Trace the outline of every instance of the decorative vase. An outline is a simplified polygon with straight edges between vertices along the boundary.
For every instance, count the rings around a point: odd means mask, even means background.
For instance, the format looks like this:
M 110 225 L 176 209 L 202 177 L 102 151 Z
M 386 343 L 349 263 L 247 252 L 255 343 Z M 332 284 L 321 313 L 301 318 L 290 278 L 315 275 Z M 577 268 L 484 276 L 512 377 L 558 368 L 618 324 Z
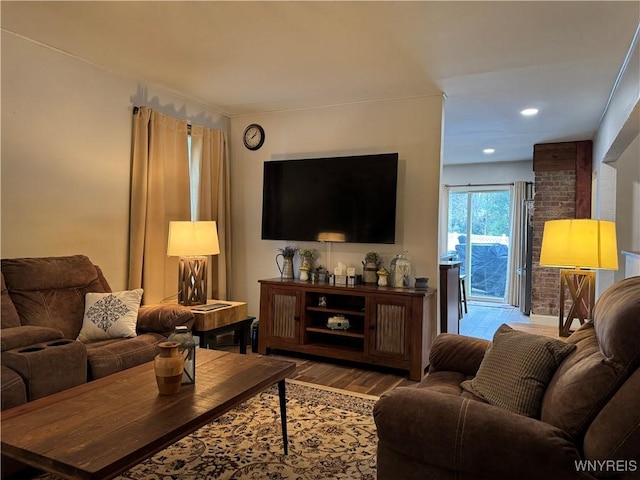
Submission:
M 154 358 L 154 367 L 156 379 L 160 395 L 171 395 L 179 392 L 181 385 L 184 361 L 182 356 L 179 351 L 180 343 L 173 341 L 168 341 L 159 343 L 160 353 Z
M 281 279 L 294 279 L 293 262 L 293 257 L 286 257 L 279 253 L 276 257 L 276 263 L 281 275 Z M 283 264 L 281 268 L 278 261 L 278 257 L 283 257 Z
M 364 264 L 363 273 L 363 283 L 370 284 L 375 284 L 377 281 L 377 275 L 376 273 L 378 269 L 378 265 L 374 262 L 368 262 Z
M 308 281 L 309 279 L 309 277 L 308 270 L 304 269 L 301 269 L 300 274 L 300 280 L 303 281 Z

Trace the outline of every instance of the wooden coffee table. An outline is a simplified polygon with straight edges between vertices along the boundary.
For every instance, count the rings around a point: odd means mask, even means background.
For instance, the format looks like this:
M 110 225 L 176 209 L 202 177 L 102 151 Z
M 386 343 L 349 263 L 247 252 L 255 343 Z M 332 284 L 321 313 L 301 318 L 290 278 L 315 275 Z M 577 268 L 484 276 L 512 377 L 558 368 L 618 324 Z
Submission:
M 164 397 L 158 394 L 152 362 L 114 374 L 2 412 L 0 417 L 2 453 L 28 465 L 68 478 L 93 479 L 109 479 L 130 468 L 205 425 L 231 409 L 274 384 L 278 383 L 284 447 L 287 454 L 285 383 L 285 377 L 294 372 L 296 364 L 270 358 L 242 355 L 228 352 L 198 349 L 196 355 L 196 384 L 189 386 L 183 386 L 178 394 Z

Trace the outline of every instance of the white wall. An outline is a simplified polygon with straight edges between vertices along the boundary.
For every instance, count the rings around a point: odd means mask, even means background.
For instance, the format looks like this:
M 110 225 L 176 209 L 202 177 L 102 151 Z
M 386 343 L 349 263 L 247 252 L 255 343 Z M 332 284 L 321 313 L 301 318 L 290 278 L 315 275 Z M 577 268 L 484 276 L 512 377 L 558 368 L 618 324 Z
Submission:
M 132 112 L 133 105 L 145 104 L 169 114 L 215 128 L 228 129 L 228 119 L 212 110 L 153 85 L 145 85 L 133 79 L 123 77 L 2 31 L 1 56 L 2 78 L 2 102 L 1 149 L 2 171 L 1 188 L 2 210 L 1 257 L 49 256 L 85 253 L 101 267 L 112 287 L 118 290 L 126 287 L 127 272 Z
M 504 162 L 494 163 L 484 163 L 457 165 L 443 165 L 442 180 L 442 185 L 494 184 L 509 183 L 517 181 L 533 182 L 535 178 L 533 170 L 533 163 L 531 159 L 527 161 Z
M 616 224 L 618 251 L 631 251 L 640 252 L 640 136 L 639 134 L 627 149 L 616 162 L 609 164 L 617 170 L 616 209 L 617 215 Z M 625 278 L 625 256 L 619 255 L 619 268 L 615 275 L 615 282 Z
M 640 148 L 637 137 L 640 133 L 640 66 L 639 25 L 625 61 L 622 66 L 616 85 L 595 137 L 593 160 L 594 161 L 592 217 L 615 221 L 618 244 L 618 250 L 637 250 L 639 246 L 640 216 L 638 209 L 638 199 L 640 160 Z M 596 297 L 615 281 L 624 278 L 624 259 L 620 254 L 618 271 L 599 270 L 596 276 Z
M 288 244 L 300 247 L 316 248 L 321 254 L 320 263 L 332 269 L 340 261 L 363 272 L 361 262 L 366 252 L 372 250 L 381 253 L 387 267 L 396 253 L 408 250 L 416 275 L 429 277 L 432 286 L 437 286 L 438 257 L 437 242 L 438 201 L 440 178 L 440 158 L 443 97 L 438 96 L 355 104 L 237 117 L 231 119 L 231 164 L 233 247 L 233 298 L 249 301 L 249 312 L 256 316 L 259 311 L 259 279 L 278 277 L 279 273 L 274 260 L 278 248 Z M 399 152 L 399 169 L 396 238 L 396 245 L 346 244 L 327 245 L 316 242 L 282 242 L 261 240 L 262 173 L 265 160 L 365 154 Z M 250 122 L 264 126 L 266 139 L 264 146 L 260 150 L 252 152 L 243 147 L 241 136 L 244 129 Z

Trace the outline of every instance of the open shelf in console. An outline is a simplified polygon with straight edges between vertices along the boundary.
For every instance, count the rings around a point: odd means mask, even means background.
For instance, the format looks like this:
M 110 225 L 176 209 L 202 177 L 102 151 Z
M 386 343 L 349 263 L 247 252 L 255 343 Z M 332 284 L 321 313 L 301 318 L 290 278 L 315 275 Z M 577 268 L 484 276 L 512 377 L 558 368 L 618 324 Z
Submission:
M 323 334 L 357 338 L 364 338 L 364 331 L 345 330 L 331 329 L 327 327 L 307 327 L 305 331 L 310 332 Z

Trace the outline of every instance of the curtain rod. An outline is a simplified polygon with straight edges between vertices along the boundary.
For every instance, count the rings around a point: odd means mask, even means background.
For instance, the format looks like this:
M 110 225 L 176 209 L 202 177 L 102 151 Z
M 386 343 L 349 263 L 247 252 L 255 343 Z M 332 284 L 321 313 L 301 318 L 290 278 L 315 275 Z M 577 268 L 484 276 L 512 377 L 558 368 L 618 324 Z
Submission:
M 515 182 L 510 182 L 512 183 L 495 183 L 489 184 L 491 183 L 481 184 L 462 184 L 454 185 L 446 184 L 443 186 L 448 187 L 481 187 L 502 186 L 513 186 Z M 535 183 L 533 182 L 526 182 L 527 185 L 532 185 Z
M 137 114 L 139 110 L 139 108 L 138 106 L 134 106 L 133 109 L 133 115 Z M 187 130 L 188 134 L 191 134 L 191 129 L 192 127 L 190 123 L 187 123 Z

